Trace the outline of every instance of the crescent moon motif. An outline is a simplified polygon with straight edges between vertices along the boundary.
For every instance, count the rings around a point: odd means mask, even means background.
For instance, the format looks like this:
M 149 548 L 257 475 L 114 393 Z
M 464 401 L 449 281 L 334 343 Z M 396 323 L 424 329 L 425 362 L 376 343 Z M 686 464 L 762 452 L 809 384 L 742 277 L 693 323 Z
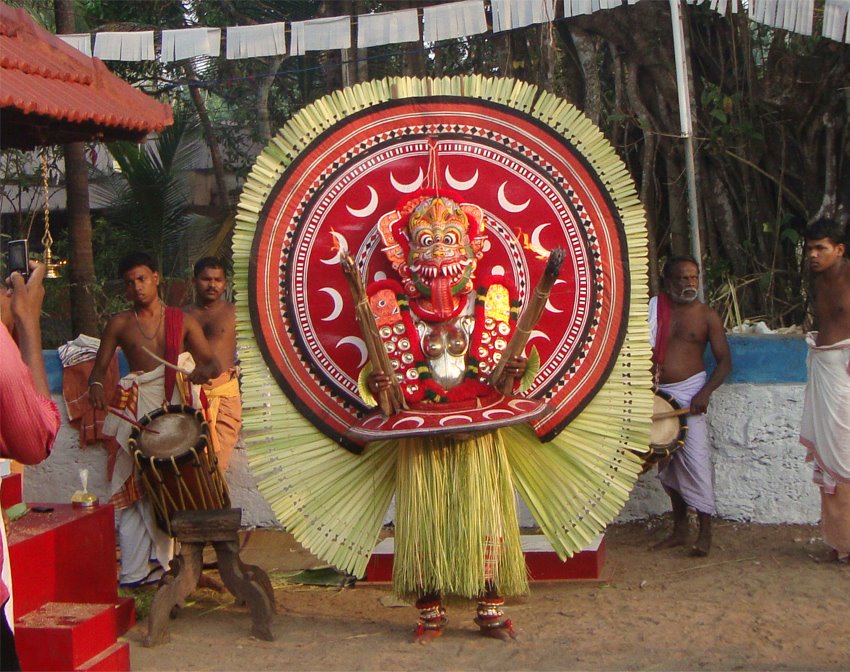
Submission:
M 357 348 L 362 358 L 356 368 L 360 368 L 364 365 L 368 357 L 366 345 L 362 338 L 354 336 L 348 336 L 339 340 L 336 345 L 338 347 L 342 345 L 352 345 Z
M 550 312 L 559 313 L 563 313 L 564 311 L 556 308 L 552 305 L 550 300 L 547 300 L 546 306 L 546 310 Z M 561 283 L 565 283 L 565 281 L 559 279 L 554 282 L 553 286 Z
M 532 330 L 529 335 L 527 343 L 536 338 L 542 338 L 548 341 L 551 339 L 545 332 L 538 330 Z
M 532 233 L 530 239 L 530 245 L 536 254 L 542 257 L 548 258 L 550 251 L 543 247 L 540 241 L 540 237 L 544 229 L 549 226 L 549 223 L 545 223 L 537 226 Z
M 356 209 L 346 205 L 346 208 L 352 216 L 364 218 L 372 215 L 377 210 L 378 202 L 378 195 L 376 190 L 372 186 L 368 186 L 370 193 L 370 201 L 363 209 Z
M 418 428 L 424 425 L 425 421 L 424 418 L 417 416 L 407 416 L 397 420 L 393 424 L 393 428 L 396 429 L 401 428 L 402 425 L 407 424 L 414 423 L 414 427 Z
M 498 192 L 498 201 L 501 207 L 508 212 L 515 213 L 521 212 L 527 208 L 530 203 L 531 199 L 526 200 L 526 202 L 521 204 L 516 204 L 509 201 L 505 193 L 505 189 L 507 184 L 507 180 L 500 185 Z
M 406 184 L 398 182 L 391 171 L 390 176 L 390 180 L 393 187 L 398 191 L 404 193 L 410 193 L 419 189 L 424 179 L 424 175 L 421 167 L 420 167 L 417 179 L 410 183 Z
M 516 398 L 509 401 L 508 404 L 510 407 L 520 412 L 524 412 L 530 408 L 528 407 L 533 407 L 535 402 L 531 400 Z
M 513 415 L 511 412 L 505 409 L 493 409 L 491 410 L 485 411 L 481 414 L 488 420 L 492 419 L 496 415 L 506 415 L 510 416 Z
M 334 321 L 340 314 L 343 307 L 343 299 L 340 293 L 336 289 L 329 287 L 324 287 L 319 289 L 319 291 L 324 292 L 330 296 L 334 305 L 332 312 L 321 320 L 324 321 Z
M 453 415 L 446 416 L 440 420 L 440 425 L 445 426 L 451 421 L 455 420 L 465 421 L 470 423 L 472 422 L 472 418 L 466 415 L 457 414 Z
M 478 180 L 479 174 L 477 169 L 471 178 L 465 181 L 456 180 L 451 174 L 448 165 L 445 170 L 445 178 L 447 183 L 454 189 L 458 191 L 464 191 L 473 187 Z
M 323 264 L 330 265 L 335 265 L 341 262 L 341 252 L 348 249 L 348 244 L 344 236 L 338 232 L 331 230 L 331 234 L 335 240 L 339 249 L 335 255 L 327 259 L 319 259 Z

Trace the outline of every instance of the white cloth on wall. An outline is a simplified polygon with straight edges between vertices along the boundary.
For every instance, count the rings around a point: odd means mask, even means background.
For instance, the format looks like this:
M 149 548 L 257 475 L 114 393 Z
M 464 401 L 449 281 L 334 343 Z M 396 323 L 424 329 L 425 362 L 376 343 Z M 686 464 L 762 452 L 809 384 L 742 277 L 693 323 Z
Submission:
M 478 34 L 486 32 L 487 26 L 483 0 L 462 0 L 464 1 L 432 6 L 423 7 L 423 42 L 434 42 Z
M 285 28 L 285 21 L 272 23 L 246 26 L 228 27 L 226 34 L 226 58 L 232 60 L 236 59 L 282 55 L 286 55 Z
M 198 27 L 200 28 L 191 28 L 162 31 L 162 42 L 160 58 L 161 62 L 166 63 L 194 58 L 200 56 L 218 57 L 220 53 L 221 32 L 220 28 Z
M 418 12 L 415 8 L 397 11 L 377 13 L 359 16 L 357 24 L 357 48 L 365 48 L 387 44 L 410 42 L 418 42 L 420 38 Z
M 138 31 L 134 32 L 105 32 L 95 33 L 94 56 L 103 60 L 134 61 L 144 61 L 155 60 L 154 37 L 154 31 Z
M 65 34 L 57 35 L 61 40 L 88 56 L 92 57 L 91 34 L 87 33 L 83 33 L 81 34 Z
M 555 17 L 555 0 L 491 0 L 493 33 L 527 26 L 533 24 L 551 22 Z

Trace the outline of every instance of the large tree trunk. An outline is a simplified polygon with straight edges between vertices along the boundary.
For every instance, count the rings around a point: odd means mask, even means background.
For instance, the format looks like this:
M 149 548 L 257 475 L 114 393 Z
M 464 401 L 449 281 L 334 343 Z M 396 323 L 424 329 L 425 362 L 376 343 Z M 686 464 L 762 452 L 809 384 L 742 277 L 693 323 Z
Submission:
M 89 199 L 88 165 L 85 158 L 83 142 L 64 145 L 65 172 L 67 196 L 67 215 L 70 241 L 69 268 L 72 329 L 73 334 L 98 335 L 99 328 L 93 290 L 95 281 Z M 75 26 L 73 0 L 53 0 L 57 34 L 75 33 Z
M 229 213 L 234 209 L 231 202 L 226 180 L 226 174 L 219 144 L 215 136 L 209 116 L 202 96 L 198 86 L 190 84 L 197 79 L 190 61 L 183 65 L 185 74 L 190 83 L 188 87 L 191 99 L 198 115 L 206 143 L 210 153 L 219 201 L 219 206 L 223 208 Z

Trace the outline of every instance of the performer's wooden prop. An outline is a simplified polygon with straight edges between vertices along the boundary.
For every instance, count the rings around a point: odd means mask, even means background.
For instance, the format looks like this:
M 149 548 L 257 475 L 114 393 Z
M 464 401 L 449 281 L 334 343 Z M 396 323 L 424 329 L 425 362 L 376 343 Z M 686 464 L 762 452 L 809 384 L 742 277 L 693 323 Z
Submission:
M 537 285 L 528 306 L 522 316 L 512 338 L 504 352 L 491 377 L 493 386 L 507 394 L 513 391 L 514 379 L 504 373 L 504 367 L 511 359 L 522 354 L 534 327 L 538 324 L 557 278 L 564 260 L 565 251 L 561 248 L 556 248 L 550 253 L 545 271 Z
M 638 454 L 648 452 L 652 397 L 647 319 L 646 227 L 643 211 L 627 169 L 600 131 L 569 102 L 529 84 L 509 79 L 468 76 L 437 79 L 391 78 L 363 83 L 328 95 L 296 113 L 259 156 L 241 195 L 234 238 L 234 278 L 237 291 L 237 331 L 243 374 L 244 428 L 250 464 L 260 489 L 282 523 L 304 546 L 345 572 L 362 576 L 395 489 L 396 439 L 416 430 L 455 432 L 479 418 L 481 431 L 497 427 L 506 413 L 527 413 L 524 424 L 503 426 L 515 487 L 562 558 L 587 546 L 622 507 L 642 467 Z M 454 402 L 421 371 L 401 358 L 422 345 L 406 320 L 425 288 L 416 278 L 402 277 L 411 212 L 407 208 L 426 188 L 449 191 L 480 228 L 471 233 L 466 256 L 477 261 L 466 288 L 476 301 L 468 360 L 481 396 Z M 372 289 L 385 292 L 391 311 L 378 317 L 394 330 L 381 344 L 400 365 L 396 372 L 408 408 L 384 398 L 379 411 L 361 394 L 363 365 L 389 373 L 377 342 L 363 330 L 366 308 L 358 289 L 353 299 L 342 263 L 357 270 L 377 313 L 382 305 Z M 509 333 L 519 315 L 526 349 L 531 348 L 525 387 L 511 396 L 489 387 L 499 326 L 487 327 L 484 312 L 504 306 L 513 317 L 504 323 Z M 564 249 L 563 266 L 545 301 L 533 298 L 551 250 Z
M 384 416 L 391 416 L 406 407 L 400 388 L 396 380 L 386 351 L 377 330 L 374 318 L 360 274 L 353 260 L 346 251 L 341 257 L 341 266 L 349 285 L 351 294 L 355 302 L 356 318 L 365 342 L 373 372 L 390 376 L 390 387 L 379 392 L 379 406 Z

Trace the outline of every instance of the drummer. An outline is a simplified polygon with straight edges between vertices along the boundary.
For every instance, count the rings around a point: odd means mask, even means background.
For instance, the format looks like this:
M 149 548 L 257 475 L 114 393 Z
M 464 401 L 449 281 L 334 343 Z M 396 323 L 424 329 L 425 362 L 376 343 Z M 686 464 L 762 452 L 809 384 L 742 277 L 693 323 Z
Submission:
M 135 423 L 149 412 L 161 406 L 163 402 L 190 403 L 188 385 L 179 384 L 175 370 L 180 352 L 189 351 L 197 365 L 188 377 L 192 383 L 203 384 L 220 374 L 221 368 L 197 320 L 176 308 L 167 307 L 159 297 L 159 275 L 155 261 L 144 252 L 135 252 L 124 257 L 119 264 L 119 272 L 131 308 L 111 316 L 105 328 L 89 381 L 89 397 L 94 408 L 104 410 L 109 404 L 110 411 L 103 425 L 104 445 L 107 449 L 110 484 L 110 502 L 115 506 L 121 562 L 119 581 L 121 585 L 134 586 L 156 582 L 172 556 L 171 539 L 157 527 L 150 504 L 143 494 L 128 446 L 129 437 Z M 116 390 L 105 390 L 103 382 L 108 364 L 119 347 L 124 351 L 131 372 L 120 380 Z
M 650 327 L 655 375 L 659 388 L 674 397 L 681 407 L 689 407 L 688 431 L 684 447 L 659 466 L 659 477 L 672 503 L 674 527 L 670 536 L 657 544 L 654 548 L 668 548 L 686 545 L 688 536 L 688 506 L 696 510 L 699 523 L 699 534 L 689 553 L 693 556 L 707 556 L 711 546 L 711 520 L 715 510 L 712 461 L 708 447 L 706 413 L 712 392 L 720 386 L 731 370 L 731 356 L 721 320 L 716 312 L 698 299 L 699 267 L 694 258 L 689 256 L 676 256 L 669 259 L 663 269 L 663 293 L 650 300 Z M 710 376 L 706 374 L 703 357 L 706 345 L 710 346 L 717 364 Z
M 235 306 L 224 297 L 227 281 L 224 265 L 219 258 L 205 257 L 198 260 L 194 266 L 195 303 L 184 307 L 184 311 L 198 321 L 216 357 L 224 369 L 222 373 L 202 387 L 209 403 L 206 412 L 213 446 L 222 472 L 226 471 L 234 448 L 238 442 L 242 423 L 242 412 L 237 368 Z

